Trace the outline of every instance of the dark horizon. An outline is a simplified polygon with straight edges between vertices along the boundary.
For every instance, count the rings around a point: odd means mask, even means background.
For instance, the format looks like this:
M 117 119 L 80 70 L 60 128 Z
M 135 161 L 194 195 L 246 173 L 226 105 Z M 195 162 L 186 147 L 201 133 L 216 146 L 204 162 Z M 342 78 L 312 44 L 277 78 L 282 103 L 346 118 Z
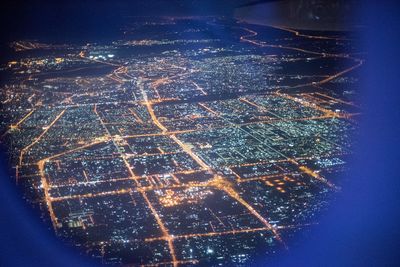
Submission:
M 108 36 L 115 38 L 128 17 L 135 16 L 223 16 L 244 19 L 253 23 L 281 25 L 287 23 L 286 27 L 301 28 L 306 24 L 308 28 L 318 30 L 342 28 L 346 22 L 342 18 L 345 11 L 345 17 L 350 17 L 349 11 L 356 6 L 357 1 L 344 1 L 340 0 L 330 1 L 323 0 L 317 1 L 277 0 L 228 0 L 217 1 L 207 0 L 178 0 L 134 1 L 118 0 L 110 2 L 103 0 L 65 1 L 36 0 L 27 2 L 21 0 L 13 1 L 7 0 L 0 3 L 0 23 L 7 26 L 1 28 L 2 41 L 8 42 L 19 39 L 33 39 L 47 37 L 53 40 L 78 39 L 101 39 Z M 335 8 L 332 14 L 322 7 L 328 3 Z M 328 23 L 325 20 L 326 14 L 330 14 Z

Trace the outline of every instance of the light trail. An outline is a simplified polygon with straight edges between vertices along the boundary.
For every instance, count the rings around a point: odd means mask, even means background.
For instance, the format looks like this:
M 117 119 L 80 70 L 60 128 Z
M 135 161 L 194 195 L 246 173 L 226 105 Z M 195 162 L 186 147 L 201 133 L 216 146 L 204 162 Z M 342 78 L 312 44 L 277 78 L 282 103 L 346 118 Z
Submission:
M 161 219 L 159 215 L 151 203 L 147 196 L 145 192 L 141 192 L 143 197 L 151 211 L 157 222 L 163 234 L 163 237 L 168 243 L 169 250 L 172 258 L 172 263 L 174 267 L 177 267 L 179 262 L 178 261 L 176 257 L 175 251 L 173 243 L 173 238 L 169 233 L 167 229 Z
M 87 183 L 90 182 L 86 172 L 87 171 L 83 170 L 83 174 L 85 179 Z
M 314 103 L 311 103 L 303 99 L 302 99 L 295 97 L 292 96 L 288 94 L 284 94 L 277 92 L 275 94 L 280 97 L 288 99 L 301 104 L 302 105 L 306 107 L 308 107 L 318 111 L 324 113 L 325 116 L 330 117 L 337 118 L 341 118 L 344 117 L 340 114 L 331 110 L 326 109 L 321 107 Z
M 205 170 L 210 170 L 210 167 L 199 157 L 195 154 L 189 146 L 190 145 L 185 144 L 179 139 L 175 136 L 177 135 L 170 135 L 171 139 L 175 141 L 183 150 L 185 152 L 194 160 Z
M 23 161 L 23 157 L 26 152 L 34 145 L 38 143 L 41 139 L 51 128 L 63 115 L 66 111 L 66 109 L 63 109 L 49 125 L 45 127 L 45 129 L 39 136 L 34 139 L 34 141 L 27 146 L 22 149 L 20 153 L 19 160 L 19 166 L 22 166 Z
M 240 98 L 239 100 L 242 102 L 246 103 L 254 107 L 255 107 L 259 110 L 263 112 L 266 112 L 267 111 L 265 107 L 259 105 L 245 98 Z
M 47 161 L 54 160 L 52 159 L 58 158 L 64 155 L 72 153 L 80 150 L 94 146 L 111 140 L 111 139 L 107 137 L 103 137 L 101 138 L 97 138 L 100 140 L 96 140 L 90 143 L 77 147 L 73 149 L 68 150 L 64 152 L 59 153 L 43 159 L 41 160 Z
M 297 36 L 302 37 L 309 39 L 329 40 L 337 40 L 335 41 L 344 40 L 350 40 L 346 38 L 337 37 L 321 36 L 303 34 L 293 29 L 281 26 L 273 25 L 268 25 L 268 27 L 274 28 L 292 33 Z
M 251 233 L 263 231 L 270 231 L 270 228 L 266 227 L 262 227 L 260 228 L 242 229 L 227 231 L 216 232 L 198 233 L 190 234 L 178 235 L 174 235 L 173 238 L 174 240 L 179 239 L 185 239 L 203 237 L 208 237 L 217 236 L 228 235 L 244 233 Z M 157 237 L 155 238 L 146 238 L 145 241 L 147 242 L 151 242 L 165 240 L 163 237 Z
M 207 111 L 215 116 L 218 116 L 221 115 L 217 112 L 213 110 L 207 106 L 203 103 L 198 103 L 198 105 Z
M 28 118 L 33 114 L 36 109 L 33 109 L 21 119 L 16 123 L 11 125 L 10 128 L 13 129 L 18 129 L 19 125 L 21 124 Z
M 195 84 L 196 89 L 200 91 L 203 95 L 207 95 L 207 93 L 208 92 L 204 91 L 204 89 L 197 84 L 198 83 L 193 82 L 192 82 L 194 86 Z
M 163 133 L 167 132 L 169 130 L 163 126 L 159 121 L 155 114 L 151 103 L 148 99 L 148 97 L 144 89 L 144 86 L 142 81 L 140 79 L 138 84 L 140 91 L 141 91 L 144 102 L 149 113 L 154 124 L 159 128 L 160 128 Z
M 299 173 L 278 173 L 280 174 L 276 174 L 270 175 L 260 176 L 249 178 L 241 179 L 236 182 L 240 183 L 244 183 L 253 181 L 264 180 L 277 178 L 281 178 L 285 176 L 286 175 L 296 175 Z
M 127 168 L 131 178 L 135 183 L 138 186 L 140 186 L 140 184 L 138 180 L 139 179 L 134 173 L 132 168 L 126 159 L 126 156 L 125 155 L 121 155 L 121 157 L 126 167 Z
M 320 85 L 326 83 L 327 83 L 341 76 L 358 68 L 363 65 L 364 61 L 359 59 L 354 59 L 357 63 L 357 64 L 340 72 L 330 76 L 330 77 L 327 78 L 318 82 L 316 83 Z
M 326 94 L 325 94 L 318 92 L 313 93 L 323 97 L 330 99 L 336 102 L 336 103 L 340 103 L 352 106 L 359 108 L 359 106 L 351 102 L 344 101 L 340 99 L 336 98 L 333 97 Z
M 179 134 L 196 132 L 198 130 L 192 129 L 194 130 L 188 130 L 170 131 L 165 132 L 159 133 L 161 132 L 145 134 L 129 135 L 122 136 L 122 138 L 131 139 L 147 137 L 148 137 L 167 136 L 175 134 Z
M 273 226 L 262 216 L 248 203 L 242 198 L 240 196 L 224 178 L 216 176 L 215 179 L 210 182 L 210 186 L 211 185 L 225 192 L 231 197 L 241 204 L 252 214 L 264 224 L 274 235 L 277 240 L 284 245 L 285 248 L 287 248 L 286 244 L 283 241 L 275 227 Z
M 47 206 L 52 224 L 55 231 L 57 234 L 58 222 L 58 221 L 53 209 L 51 199 L 49 192 L 49 186 L 46 179 L 44 171 L 44 166 L 46 162 L 42 160 L 38 162 L 38 166 L 39 172 L 41 179 L 41 184 L 43 188 L 44 195 L 44 199 Z
M 198 260 L 190 259 L 186 260 L 178 260 L 174 262 L 174 261 L 159 262 L 159 263 L 149 264 L 139 265 L 142 267 L 149 267 L 168 266 L 172 264 L 198 264 L 199 262 Z
M 79 199 L 91 198 L 107 196 L 113 195 L 117 195 L 128 194 L 134 191 L 131 189 L 121 189 L 119 190 L 109 191 L 97 193 L 91 193 L 83 194 L 73 195 L 58 197 L 52 197 L 48 194 L 49 195 L 45 198 L 48 199 L 51 203 L 53 202 L 57 202 L 70 200 Z M 51 187 L 46 183 L 46 185 L 48 189 L 48 191 Z
M 0 141 L 1 140 L 9 133 L 14 130 L 19 129 L 19 125 L 21 124 L 34 113 L 35 109 L 32 109 L 29 113 L 24 116 L 24 117 L 14 124 L 12 124 L 10 125 L 8 130 L 3 133 L 0 137 Z M 4 102 L 3 104 L 5 104 Z
M 316 172 L 312 170 L 308 167 L 304 165 L 302 165 L 295 160 L 291 158 L 290 162 L 291 162 L 297 166 L 298 166 L 299 170 L 300 170 L 304 173 L 316 179 L 332 188 L 336 190 L 339 190 L 340 188 L 336 186 L 332 183 L 320 175 Z
M 140 124 L 144 124 L 143 120 L 137 115 L 137 113 L 130 108 L 128 108 L 128 109 L 134 117 Z
M 122 178 L 115 178 L 104 180 L 96 180 L 81 182 L 79 182 L 71 184 L 51 184 L 50 187 L 51 189 L 56 188 L 61 188 L 74 186 L 97 185 L 95 184 L 109 183 L 123 181 L 132 180 L 132 178 L 130 177 L 126 177 Z

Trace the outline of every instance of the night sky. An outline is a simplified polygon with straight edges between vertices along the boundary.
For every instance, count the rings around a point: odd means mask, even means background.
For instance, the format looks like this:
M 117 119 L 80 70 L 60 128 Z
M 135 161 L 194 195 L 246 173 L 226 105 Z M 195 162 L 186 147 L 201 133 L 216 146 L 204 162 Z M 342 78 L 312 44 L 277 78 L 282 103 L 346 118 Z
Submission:
M 10 0 L 6 1 L 2 1 L 0 8 L 0 23 L 7 26 L 2 28 L 2 38 L 6 40 L 24 38 L 33 38 L 45 36 L 57 39 L 61 37 L 68 38 L 78 38 L 91 36 L 98 37 L 112 34 L 119 30 L 127 16 L 150 16 L 173 15 L 179 16 L 196 15 L 232 15 L 234 8 L 241 4 L 250 2 L 241 0 L 218 1 L 206 0 L 167 0 L 145 1 L 129 1 L 119 0 L 113 1 L 97 0 L 67 1 L 63 0 L 59 1 L 41 0 L 25 1 L 19 0 L 15 1 Z
M 348 4 L 358 1 L 330 0 L 239 0 L 170 0 L 136 1 L 116 0 L 112 1 L 100 0 L 62 0 L 58 1 L 42 0 L 25 1 L 21 0 L 7 0 L 0 3 L 0 23 L 7 26 L 1 28 L 1 35 L 4 41 L 19 39 L 35 39 L 45 37 L 51 38 L 55 41 L 69 38 L 75 39 L 92 37 L 96 39 L 107 36 L 113 38 L 129 16 L 164 16 L 221 15 L 232 17 L 236 15 L 248 17 L 254 22 L 278 24 L 284 24 L 290 21 L 290 27 L 300 27 L 305 24 L 312 29 L 323 30 L 326 24 L 324 21 L 329 21 L 329 25 L 341 23 L 344 11 L 348 12 L 354 6 Z

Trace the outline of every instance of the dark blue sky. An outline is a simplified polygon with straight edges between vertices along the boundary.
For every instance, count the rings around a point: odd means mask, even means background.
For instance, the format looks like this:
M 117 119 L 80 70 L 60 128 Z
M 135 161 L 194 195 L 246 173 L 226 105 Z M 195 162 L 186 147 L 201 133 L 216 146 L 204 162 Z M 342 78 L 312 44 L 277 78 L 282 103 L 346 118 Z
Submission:
M 57 1 L 45 0 L 34 0 L 30 1 L 16 0 L 6 0 L 0 2 L 0 11 L 1 37 L 5 40 L 24 38 L 35 38 L 35 36 L 45 36 L 57 38 L 57 35 L 71 36 L 71 38 L 78 38 L 92 34 L 109 34 L 117 31 L 127 16 L 148 16 L 171 15 L 183 16 L 190 15 L 232 15 L 234 8 L 241 4 L 252 2 L 252 0 L 169 0 L 137 1 L 115 0 L 111 1 L 101 0 L 61 0 Z
M 124 22 L 124 18 L 128 16 L 149 16 L 172 15 L 180 16 L 201 15 L 217 15 L 234 16 L 238 8 L 251 6 L 255 4 L 264 4 L 262 9 L 257 6 L 254 10 L 263 12 L 278 24 L 282 25 L 282 21 L 291 21 L 290 28 L 303 24 L 304 17 L 313 29 L 315 25 L 321 26 L 324 19 L 328 17 L 331 22 L 341 21 L 345 17 L 349 18 L 353 16 L 343 16 L 338 10 L 349 7 L 349 3 L 356 3 L 362 0 L 130 0 L 36 0 L 27 1 L 21 0 L 2 0 L 0 4 L 0 24 L 7 26 L 0 29 L 1 37 L 4 40 L 28 38 L 33 39 L 37 37 L 45 36 L 56 39 L 61 35 L 67 38 L 79 38 L 90 35 L 105 35 L 115 33 Z M 254 16 L 245 12 L 246 16 Z M 357 5 L 352 4 L 350 9 Z

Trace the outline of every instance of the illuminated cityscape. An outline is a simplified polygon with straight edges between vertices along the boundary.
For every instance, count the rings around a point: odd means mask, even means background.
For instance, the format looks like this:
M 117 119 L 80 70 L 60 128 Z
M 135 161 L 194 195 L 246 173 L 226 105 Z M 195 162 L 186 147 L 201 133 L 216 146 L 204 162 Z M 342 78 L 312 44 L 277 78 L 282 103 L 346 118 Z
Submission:
M 43 218 L 51 224 L 56 235 L 103 263 L 132 266 L 241 266 L 252 263 L 259 255 L 270 255 L 289 248 L 296 233 L 318 224 L 318 216 L 346 183 L 340 177 L 346 172 L 354 143 L 352 136 L 357 133 L 357 118 L 362 110 L 357 103 L 357 70 L 364 63 L 352 37 L 349 33 L 297 31 L 279 26 L 260 26 L 222 17 L 140 17 L 127 24 L 120 39 L 102 43 L 66 44 L 27 40 L 11 42 L 13 59 L 0 68 L 4 77 L 0 97 L 1 104 L 0 123 L 2 145 L 6 147 L 17 185 L 24 193 L 26 200 L 41 211 Z

